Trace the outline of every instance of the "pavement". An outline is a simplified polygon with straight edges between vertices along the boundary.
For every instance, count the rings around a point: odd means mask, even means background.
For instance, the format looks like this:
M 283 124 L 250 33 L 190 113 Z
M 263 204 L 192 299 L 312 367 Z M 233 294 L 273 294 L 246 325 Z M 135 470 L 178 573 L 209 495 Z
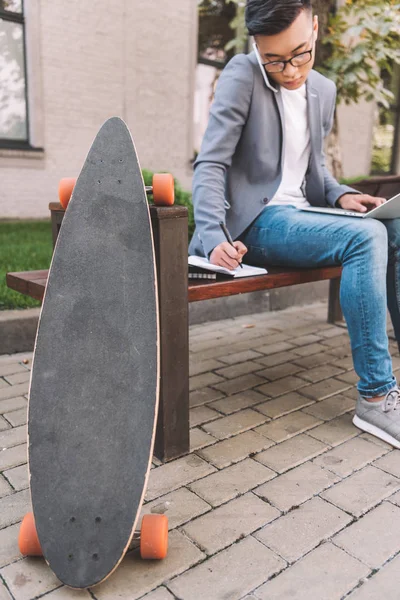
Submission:
M 164 465 L 154 459 L 143 512 L 166 512 L 170 523 L 169 556 L 162 562 L 141 561 L 135 549 L 129 552 L 111 578 L 90 590 L 75 591 L 62 586 L 42 558 L 22 558 L 18 551 L 17 540 L 20 520 L 30 506 L 26 457 L 26 411 L 32 353 L 0 356 L 0 600 L 65 599 L 84 598 L 102 600 L 128 599 L 165 600 L 368 600 L 400 598 L 400 463 L 398 451 L 354 427 L 351 420 L 356 398 L 355 381 L 346 328 L 326 324 L 327 304 L 321 303 L 274 313 L 262 313 L 190 327 L 190 352 L 191 454 Z M 394 368 L 400 369 L 400 359 L 395 341 L 390 342 Z

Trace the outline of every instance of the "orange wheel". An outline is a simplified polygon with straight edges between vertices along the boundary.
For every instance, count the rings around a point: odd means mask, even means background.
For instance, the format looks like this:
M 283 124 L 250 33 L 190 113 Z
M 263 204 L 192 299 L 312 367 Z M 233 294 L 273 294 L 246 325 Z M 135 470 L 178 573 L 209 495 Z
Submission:
M 166 515 L 156 514 L 148 514 L 143 516 L 140 537 L 140 551 L 142 559 L 162 559 L 166 557 L 168 549 L 168 519 Z
M 165 205 L 169 206 L 174 204 L 175 195 L 174 188 L 174 180 L 172 175 L 168 173 L 161 174 L 153 174 L 153 196 L 154 204 L 159 205 Z
M 69 202 L 76 182 L 76 178 L 62 178 L 59 182 L 58 195 L 59 193 L 59 200 L 65 211 Z
M 18 542 L 20 553 L 26 556 L 42 556 L 43 554 L 38 537 L 33 513 L 31 512 L 25 515 L 21 524 L 19 533 Z

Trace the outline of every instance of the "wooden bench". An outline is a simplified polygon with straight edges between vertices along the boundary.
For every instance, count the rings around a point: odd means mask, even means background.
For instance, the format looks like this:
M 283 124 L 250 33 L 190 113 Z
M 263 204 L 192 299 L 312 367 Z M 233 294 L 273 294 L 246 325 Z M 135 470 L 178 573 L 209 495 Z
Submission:
M 274 289 L 303 283 L 330 280 L 328 311 L 328 322 L 333 323 L 343 320 L 339 299 L 341 267 L 329 267 L 317 269 L 289 269 L 269 267 L 267 275 L 235 280 L 187 282 L 187 246 L 188 216 L 187 209 L 181 206 L 163 207 L 150 206 L 157 266 L 160 314 L 160 341 L 161 363 L 160 405 L 154 454 L 163 462 L 185 454 L 189 451 L 189 376 L 188 303 L 209 299 L 261 290 Z M 44 294 L 48 270 L 7 273 L 7 285 L 12 289 L 41 301 Z M 372 178 L 352 185 L 362 192 L 389 198 L 400 190 L 400 176 L 381 178 Z M 64 214 L 61 204 L 51 202 L 49 206 L 51 213 L 53 243 L 55 244 Z

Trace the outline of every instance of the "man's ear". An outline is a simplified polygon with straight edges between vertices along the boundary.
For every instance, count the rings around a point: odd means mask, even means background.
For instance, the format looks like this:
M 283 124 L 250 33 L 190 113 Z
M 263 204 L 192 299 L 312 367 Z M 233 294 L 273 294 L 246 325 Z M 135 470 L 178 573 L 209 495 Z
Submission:
M 313 30 L 315 34 L 315 38 L 316 40 L 318 39 L 319 25 L 318 16 L 316 15 L 314 15 L 313 20 Z

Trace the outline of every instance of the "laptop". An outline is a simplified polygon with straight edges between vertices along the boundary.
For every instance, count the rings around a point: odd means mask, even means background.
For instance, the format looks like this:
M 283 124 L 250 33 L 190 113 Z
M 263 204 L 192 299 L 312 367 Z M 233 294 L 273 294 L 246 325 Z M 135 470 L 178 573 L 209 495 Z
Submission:
M 363 213 L 340 208 L 320 207 L 311 206 L 309 207 L 302 207 L 298 210 L 343 216 L 349 216 L 359 218 L 391 219 L 400 217 L 400 194 L 397 195 L 388 200 L 383 204 L 367 212 Z

